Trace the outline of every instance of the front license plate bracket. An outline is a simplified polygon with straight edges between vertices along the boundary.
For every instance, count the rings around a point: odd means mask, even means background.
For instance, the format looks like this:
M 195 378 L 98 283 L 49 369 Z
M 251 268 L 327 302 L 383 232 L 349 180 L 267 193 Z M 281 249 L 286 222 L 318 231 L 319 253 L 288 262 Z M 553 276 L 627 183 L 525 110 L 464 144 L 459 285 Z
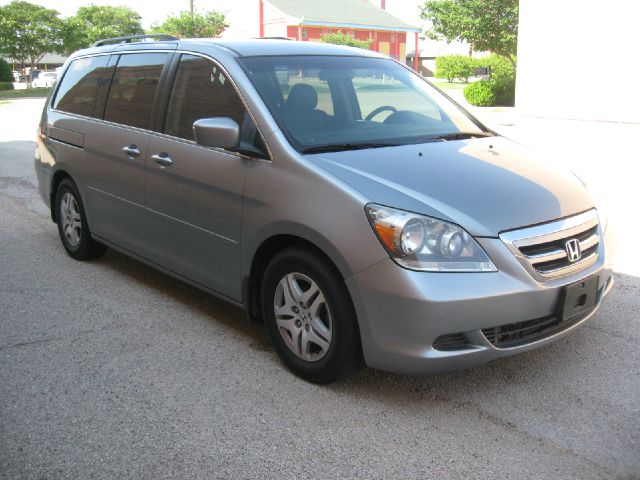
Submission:
M 570 319 L 593 309 L 596 305 L 597 295 L 598 291 L 599 277 L 596 275 L 574 283 L 565 287 L 563 294 L 561 317 L 563 321 Z

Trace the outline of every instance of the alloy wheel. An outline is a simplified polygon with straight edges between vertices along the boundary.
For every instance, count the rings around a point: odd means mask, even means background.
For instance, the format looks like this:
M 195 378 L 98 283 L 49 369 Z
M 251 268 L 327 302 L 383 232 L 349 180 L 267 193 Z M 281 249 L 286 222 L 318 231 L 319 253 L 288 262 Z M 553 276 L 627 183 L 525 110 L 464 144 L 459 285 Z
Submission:
M 80 244 L 82 230 L 80 210 L 77 201 L 71 192 L 65 192 L 62 197 L 60 204 L 60 217 L 62 224 L 62 231 L 67 242 L 70 247 L 76 247 Z
M 280 280 L 277 286 L 274 297 L 274 310 L 277 327 L 286 345 L 297 357 L 310 362 L 318 361 L 326 355 L 331 345 L 333 324 L 330 310 L 324 294 L 316 283 L 309 277 L 301 273 L 289 273 Z

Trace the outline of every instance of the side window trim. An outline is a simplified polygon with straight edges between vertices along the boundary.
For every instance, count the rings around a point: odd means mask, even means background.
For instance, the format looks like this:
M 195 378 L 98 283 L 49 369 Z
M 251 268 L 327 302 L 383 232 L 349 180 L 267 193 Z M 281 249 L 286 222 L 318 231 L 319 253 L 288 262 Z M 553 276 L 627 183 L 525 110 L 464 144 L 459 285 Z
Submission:
M 161 74 L 160 83 L 156 99 L 156 104 L 152 113 L 151 131 L 165 134 L 164 133 L 167 112 L 174 81 L 176 76 L 180 60 L 183 53 L 177 52 L 173 52 Z
M 108 90 L 104 100 L 104 108 L 101 119 L 106 122 L 127 127 L 153 132 L 153 128 L 156 122 L 156 113 L 158 109 L 158 103 L 163 87 L 163 80 L 175 54 L 173 51 L 161 50 L 150 50 L 152 51 L 143 50 L 137 51 L 126 51 L 114 53 L 114 56 L 118 57 L 116 62 L 113 66 L 113 70 L 109 84 Z M 109 97 L 117 69 L 121 59 L 126 56 L 142 55 L 149 54 L 154 54 L 158 53 L 167 55 L 161 70 L 157 88 L 156 89 L 154 95 L 148 124 L 144 127 L 129 125 L 105 119 Z
M 96 103 L 94 107 L 94 117 L 92 118 L 103 120 L 106 108 L 106 104 L 115 72 L 116 66 L 119 60 L 119 54 L 111 54 L 108 60 L 107 65 L 106 73 L 102 81 L 104 82 L 99 89 L 97 94 Z
M 72 63 L 77 59 L 72 59 L 74 60 L 69 61 L 60 78 L 56 83 L 56 87 L 54 92 L 49 103 L 50 108 L 55 111 L 60 111 L 53 107 L 56 103 L 58 94 L 63 81 L 69 70 Z
M 50 100 L 47 105 L 47 108 L 53 111 L 71 115 L 94 119 L 99 118 L 95 116 L 96 108 L 100 94 L 101 89 L 99 86 L 92 112 L 92 116 L 88 116 L 77 113 L 70 112 L 57 108 L 58 99 L 57 98 L 66 76 L 68 75 L 73 63 L 79 60 L 87 58 L 103 57 L 111 57 L 111 52 L 105 52 L 105 53 L 83 56 L 79 56 L 70 60 L 66 66 L 60 78 L 56 83 L 56 86 Z M 107 65 L 104 76 L 101 80 L 102 82 L 106 78 L 110 60 L 110 58 L 107 61 Z
M 263 161 L 272 162 L 273 155 L 265 136 L 248 104 L 233 78 L 229 74 L 225 67 L 217 60 L 208 54 L 194 51 L 175 49 L 177 50 L 136 50 L 114 51 L 76 57 L 72 61 L 82 58 L 101 56 L 119 57 L 124 54 L 161 53 L 170 53 L 170 60 L 168 59 L 164 67 L 167 71 L 166 79 L 164 75 L 164 69 L 161 75 L 162 80 L 157 93 L 163 91 L 163 96 L 159 100 L 167 100 L 163 104 L 159 105 L 157 117 L 155 121 L 164 124 L 164 120 L 171 90 L 181 54 L 198 56 L 207 59 L 220 69 L 230 81 L 234 89 L 255 125 L 265 147 L 269 158 Z M 54 111 L 108 123 L 114 123 L 104 120 L 104 110 L 106 110 L 106 101 L 108 96 L 104 96 L 103 112 L 100 118 L 88 117 L 82 115 L 65 112 L 52 108 L 63 78 L 72 62 L 69 62 L 57 86 L 49 106 Z M 194 144 L 195 142 L 163 133 L 164 128 L 155 130 L 141 129 L 137 127 L 129 127 L 154 133 Z M 246 155 L 236 152 L 221 150 L 236 156 L 246 157 Z M 109 91 L 115 72 L 115 64 L 108 85 Z M 155 124 L 152 119 L 150 127 Z M 111 59 L 108 64 L 111 68 Z
M 155 133 L 174 139 L 191 144 L 197 145 L 195 141 L 175 136 L 165 132 L 167 114 L 172 91 L 181 59 L 183 55 L 190 55 L 200 57 L 212 63 L 213 66 L 217 67 L 230 83 L 254 125 L 259 136 L 268 158 L 264 159 L 257 159 L 260 161 L 269 162 L 273 162 L 273 155 L 265 136 L 236 82 L 223 65 L 216 59 L 208 54 L 195 51 L 183 50 L 176 50 L 168 69 L 167 75 L 164 81 L 162 101 L 159 110 L 160 115 L 158 127 Z M 215 149 L 229 154 L 246 158 L 253 158 L 245 154 L 225 149 Z
M 175 71 L 173 73 L 171 81 L 167 86 L 167 102 L 166 111 L 163 119 L 163 123 L 159 130 L 163 133 L 170 136 L 192 141 L 194 139 L 185 137 L 179 134 L 168 133 L 170 120 L 174 120 L 181 119 L 186 112 L 190 110 L 189 106 L 192 102 L 183 103 L 176 118 L 176 112 L 169 111 L 174 99 L 179 98 L 179 94 L 177 90 L 177 82 L 180 77 L 181 70 L 181 66 L 186 66 L 183 72 L 186 76 L 185 80 L 189 81 L 195 78 L 189 76 L 187 66 L 193 58 L 201 60 L 212 70 L 211 79 L 213 89 L 210 93 L 217 95 L 225 95 L 222 97 L 210 96 L 211 102 L 210 106 L 214 111 L 219 109 L 225 102 L 227 93 L 231 94 L 237 101 L 240 110 L 230 110 L 226 112 L 230 118 L 233 118 L 241 128 L 244 116 L 249 110 L 238 91 L 234 86 L 229 74 L 216 62 L 207 57 L 200 55 L 194 55 L 191 53 L 181 52 L 176 59 Z M 226 92 L 222 88 L 223 85 L 231 87 L 231 92 Z M 207 109 L 210 116 L 219 116 L 220 112 L 217 114 Z M 197 119 L 206 117 L 194 117 Z M 221 78 L 222 82 L 218 83 Z M 184 108 L 186 104 L 188 108 Z M 214 81 L 214 74 L 216 78 Z

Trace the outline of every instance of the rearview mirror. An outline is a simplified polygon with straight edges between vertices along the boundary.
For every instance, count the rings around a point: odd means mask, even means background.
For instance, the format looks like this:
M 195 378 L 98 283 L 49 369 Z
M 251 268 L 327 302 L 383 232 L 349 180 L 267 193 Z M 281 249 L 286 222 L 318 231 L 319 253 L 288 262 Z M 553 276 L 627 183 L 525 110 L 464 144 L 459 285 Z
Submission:
M 212 147 L 228 149 L 234 149 L 238 147 L 240 134 L 240 128 L 237 122 L 227 117 L 216 117 L 201 119 L 194 122 L 193 127 L 195 140 L 199 145 L 207 147 Z

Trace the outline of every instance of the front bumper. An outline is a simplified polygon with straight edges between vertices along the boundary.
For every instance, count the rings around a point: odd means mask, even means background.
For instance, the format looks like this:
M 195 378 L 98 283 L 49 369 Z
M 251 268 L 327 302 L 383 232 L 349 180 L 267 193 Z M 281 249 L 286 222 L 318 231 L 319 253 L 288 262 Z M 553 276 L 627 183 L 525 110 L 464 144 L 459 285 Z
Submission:
M 598 261 L 586 269 L 573 275 L 552 281 L 540 282 L 533 278 L 499 239 L 480 238 L 479 241 L 499 270 L 492 273 L 432 273 L 411 271 L 400 267 L 389 258 L 369 267 L 346 280 L 358 315 L 365 362 L 371 367 L 394 372 L 415 374 L 434 373 L 477 366 L 497 358 L 533 349 L 563 337 L 593 316 L 613 284 L 612 269 L 605 261 L 608 256 L 606 240 L 600 243 Z M 521 342 L 518 346 L 503 348 L 494 346 L 482 329 L 552 317 L 558 313 L 564 286 L 594 275 L 599 276 L 596 308 L 577 319 L 555 328 L 547 335 L 539 335 L 529 342 Z M 462 332 L 469 345 L 459 349 L 441 349 L 434 347 L 434 342 L 443 336 L 453 336 Z

